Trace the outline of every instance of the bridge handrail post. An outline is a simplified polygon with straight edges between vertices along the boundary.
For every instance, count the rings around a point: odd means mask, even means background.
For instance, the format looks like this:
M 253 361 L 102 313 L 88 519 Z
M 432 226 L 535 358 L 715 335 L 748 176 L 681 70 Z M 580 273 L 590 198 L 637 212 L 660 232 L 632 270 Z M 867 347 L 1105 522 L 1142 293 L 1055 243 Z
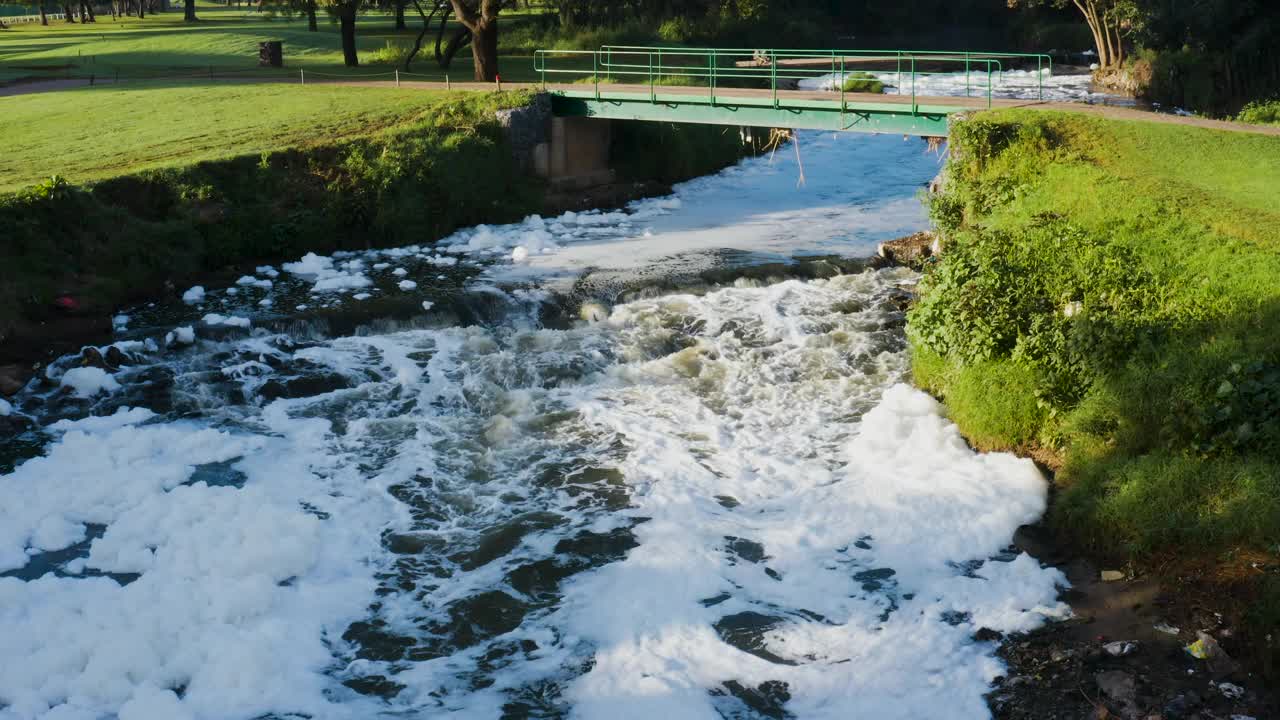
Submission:
M 841 98 L 840 102 L 841 122 L 841 129 L 845 128 L 845 115 L 847 105 L 845 95 L 845 58 L 843 53 L 840 58 L 840 86 Z
M 1038 100 L 1043 100 L 1043 70 L 1042 66 L 1043 60 L 1043 56 L 1037 54 L 1037 76 L 1038 96 Z
M 895 51 L 896 55 L 897 71 L 897 82 L 898 94 L 901 94 L 903 85 L 902 82 L 902 55 L 901 51 Z
M 771 70 L 771 88 L 773 106 L 776 110 L 779 106 L 777 80 L 777 57 L 776 52 L 770 50 Z
M 598 51 L 592 51 L 593 63 L 593 76 L 595 97 L 596 101 L 600 101 L 599 64 L 599 55 Z
M 966 85 L 966 97 L 971 96 L 970 77 L 970 54 L 967 50 L 965 53 L 965 63 Z
M 716 80 L 716 49 L 712 48 L 708 56 L 710 69 L 710 103 L 714 108 L 715 102 Z
M 651 103 L 656 102 L 655 80 L 654 76 L 653 59 L 653 54 L 651 51 L 648 55 L 649 66 L 648 70 L 650 90 L 650 96 Z
M 992 104 L 992 100 L 993 90 L 991 76 L 991 66 L 988 62 L 987 72 L 988 78 L 987 89 L 988 101 L 987 108 L 991 110 Z
M 911 57 L 911 76 L 912 80 L 911 89 L 911 99 L 912 113 L 913 115 L 917 113 L 918 107 L 916 97 L 916 59 L 913 54 Z

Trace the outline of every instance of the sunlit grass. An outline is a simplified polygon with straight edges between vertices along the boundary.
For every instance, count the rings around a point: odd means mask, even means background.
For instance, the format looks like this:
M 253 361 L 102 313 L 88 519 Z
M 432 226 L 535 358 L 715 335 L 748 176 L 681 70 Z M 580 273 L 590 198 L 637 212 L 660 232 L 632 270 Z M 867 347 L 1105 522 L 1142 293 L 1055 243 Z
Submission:
M 0 155 L 0 191 L 10 191 L 56 174 L 78 183 L 160 167 L 185 165 L 209 159 L 326 142 L 373 132 L 414 116 L 450 94 L 418 90 L 273 83 L 178 86 L 146 83 L 117 89 L 109 86 L 0 98 L 0 117 L 5 118 L 5 150 Z

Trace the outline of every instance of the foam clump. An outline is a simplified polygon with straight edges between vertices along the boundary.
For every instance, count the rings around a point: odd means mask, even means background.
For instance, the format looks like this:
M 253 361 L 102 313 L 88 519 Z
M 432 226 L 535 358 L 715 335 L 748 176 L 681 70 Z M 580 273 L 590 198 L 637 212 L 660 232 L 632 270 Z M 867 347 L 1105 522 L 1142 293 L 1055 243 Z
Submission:
M 113 376 L 102 368 L 94 367 L 81 367 L 68 370 L 60 379 L 60 385 L 71 389 L 77 397 L 89 398 L 103 392 L 111 392 L 120 389 L 120 385 Z

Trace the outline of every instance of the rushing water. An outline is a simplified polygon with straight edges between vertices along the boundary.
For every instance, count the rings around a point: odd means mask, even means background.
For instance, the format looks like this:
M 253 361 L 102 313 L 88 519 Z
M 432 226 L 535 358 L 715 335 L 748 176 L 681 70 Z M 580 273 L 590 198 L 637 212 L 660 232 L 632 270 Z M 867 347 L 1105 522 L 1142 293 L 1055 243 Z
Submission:
M 845 258 L 871 255 L 875 242 L 924 227 L 916 194 L 939 166 L 918 140 L 807 135 L 794 147 L 679 187 L 675 196 L 636 203 L 627 212 L 578 214 L 464 231 L 438 245 L 316 259 L 260 270 L 232 288 L 188 293 L 189 303 L 140 308 L 119 319 L 123 339 L 96 369 L 66 357 L 17 398 L 5 427 L 21 432 L 3 443 L 0 488 L 0 718 L 842 718 L 986 718 L 983 692 L 1002 668 L 976 630 L 1024 630 L 1065 612 L 1055 598 L 1061 575 L 1008 548 L 1014 530 L 1043 512 L 1047 486 L 1030 461 L 971 452 L 932 399 L 908 386 L 903 305 L 915 276 L 904 270 L 865 271 Z

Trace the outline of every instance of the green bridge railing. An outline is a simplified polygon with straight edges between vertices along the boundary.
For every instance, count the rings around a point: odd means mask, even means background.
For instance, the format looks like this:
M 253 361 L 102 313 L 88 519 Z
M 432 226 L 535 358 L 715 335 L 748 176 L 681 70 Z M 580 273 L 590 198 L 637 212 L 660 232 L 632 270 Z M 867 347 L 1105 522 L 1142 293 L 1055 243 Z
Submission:
M 783 105 L 778 94 L 799 81 L 831 76 L 843 109 L 846 103 L 845 79 L 860 71 L 874 69 L 897 76 L 896 93 L 910 96 L 912 112 L 919 110 L 917 78 L 965 71 L 966 96 L 985 96 L 989 108 L 995 88 L 994 80 L 1006 72 L 1006 63 L 1036 64 L 1037 99 L 1043 99 L 1045 73 L 1052 74 L 1052 58 L 1046 54 L 1026 53 L 889 50 L 815 50 L 614 46 L 604 46 L 597 50 L 538 50 L 533 61 L 543 84 L 573 77 L 572 82 L 589 82 L 593 87 L 596 101 L 601 99 L 601 85 L 619 81 L 649 86 L 650 100 L 656 102 L 658 88 L 675 85 L 707 87 L 710 103 L 715 105 L 718 90 L 738 87 L 770 90 L 775 108 Z

